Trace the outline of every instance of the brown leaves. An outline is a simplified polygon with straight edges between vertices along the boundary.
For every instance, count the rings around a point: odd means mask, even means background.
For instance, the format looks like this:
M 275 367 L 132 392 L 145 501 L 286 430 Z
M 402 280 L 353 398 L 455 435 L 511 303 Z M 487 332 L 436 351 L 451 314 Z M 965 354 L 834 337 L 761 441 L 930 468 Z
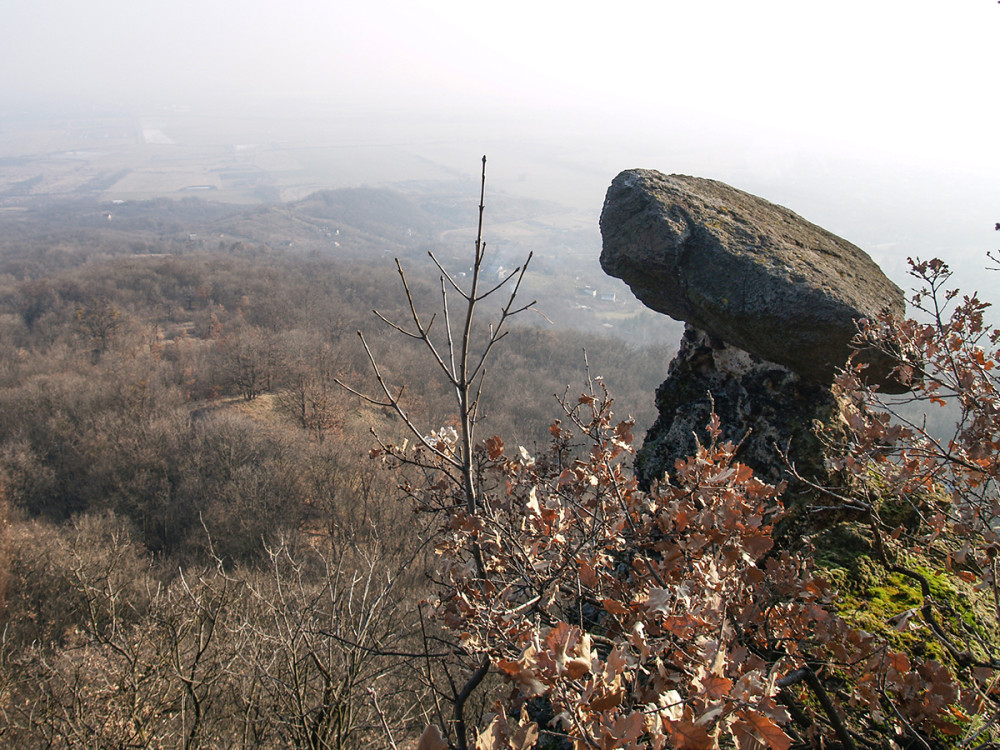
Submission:
M 646 726 L 645 718 L 641 712 L 634 712 L 627 715 L 618 717 L 608 725 L 602 727 L 599 740 L 595 744 L 602 750 L 637 750 L 641 747 L 639 740 L 645 732 Z
M 475 750 L 529 750 L 534 747 L 539 737 L 539 728 L 537 724 L 529 719 L 523 712 L 518 722 L 514 723 L 507 720 L 504 715 L 502 706 L 497 705 L 498 712 L 484 731 L 479 734 L 474 745 Z
M 426 726 L 418 742 L 416 750 L 449 750 L 449 745 L 444 739 L 438 727 L 431 724 Z
M 485 441 L 485 446 L 488 458 L 492 461 L 496 461 L 503 455 L 504 449 L 504 442 L 497 436 L 492 436 Z
M 629 613 L 629 609 L 616 600 L 607 598 L 601 600 L 601 605 L 608 613 L 616 615 L 626 615 Z
M 788 549 L 777 550 L 771 532 L 783 513 L 782 486 L 767 485 L 734 458 L 734 446 L 720 442 L 717 418 L 709 426 L 710 442 L 676 467 L 671 479 L 645 495 L 619 466 L 631 438 L 631 421 L 613 422 L 607 401 L 589 395 L 566 407 L 567 418 L 591 441 L 588 450 L 574 457 L 570 429 L 554 423 L 551 454 L 505 459 L 499 439 L 486 443 L 484 477 L 491 489 L 474 518 L 456 509 L 438 550 L 452 597 L 444 597 L 445 623 L 462 634 L 463 642 L 490 651 L 495 667 L 516 689 L 507 711 L 519 708 L 527 698 L 546 696 L 560 729 L 582 747 L 713 749 L 722 744 L 788 750 L 793 741 L 809 741 L 775 700 L 779 676 L 792 674 L 807 664 L 837 664 L 838 695 L 877 714 L 890 700 L 913 725 L 951 731 L 958 694 L 946 668 L 890 651 L 875 636 L 850 628 L 835 612 L 835 591 L 812 571 L 810 560 Z M 868 431 L 856 444 L 872 452 L 846 456 L 840 467 L 853 472 L 909 472 L 910 486 L 928 486 L 928 456 L 917 451 L 872 464 L 870 456 L 885 456 L 885 446 L 911 439 L 913 432 L 857 408 L 847 416 L 852 429 Z M 507 748 L 534 735 L 498 718 L 481 737 L 482 748 Z M 811 698 L 798 703 L 819 736 L 843 715 Z M 951 518 L 945 508 L 923 512 L 927 542 L 946 533 Z M 987 567 L 970 541 L 951 557 L 966 573 Z
M 733 686 L 733 681 L 727 678 L 714 674 L 708 674 L 704 678 L 692 680 L 692 687 L 696 690 L 700 692 L 703 697 L 709 700 L 719 700 L 728 696 Z
M 751 711 L 738 711 L 739 719 L 733 723 L 734 735 L 740 748 L 771 748 L 775 750 L 788 750 L 791 745 L 791 740 L 785 732 L 767 716 Z
M 550 630 L 545 640 L 545 644 L 553 656 L 559 675 L 565 674 L 569 679 L 577 679 L 588 673 L 591 669 L 591 639 L 589 634 L 583 634 L 578 628 L 572 627 L 561 621 L 556 627 Z
M 689 720 L 671 721 L 667 720 L 664 724 L 671 746 L 677 750 L 712 750 L 716 749 L 717 740 L 715 736 L 707 727 Z
M 797 642 L 787 634 L 800 631 L 804 640 L 825 610 L 815 605 L 821 589 L 795 565 L 767 567 L 783 581 L 780 589 L 771 588 L 758 564 L 771 554 L 773 521 L 782 514 L 778 488 L 760 482 L 749 468 L 734 461 L 732 445 L 711 443 L 677 467 L 675 485 L 662 484 L 654 494 L 640 494 L 612 463 L 631 432 L 631 421 L 614 424 L 604 406 L 588 397 L 579 401 L 595 419 L 584 428 L 594 441 L 585 459 L 496 462 L 505 486 L 503 498 L 488 501 L 475 519 L 457 511 L 449 526 L 453 538 L 440 548 L 457 595 L 450 600 L 451 626 L 466 632 L 466 643 L 490 644 L 496 669 L 516 686 L 521 699 L 546 695 L 566 732 L 599 747 L 627 747 L 652 731 L 653 747 L 713 747 L 722 736 L 756 742 L 782 739 L 771 730 L 784 715 L 772 709 L 769 664 L 740 645 L 766 617 L 786 649 Z M 575 612 L 584 601 L 592 610 L 605 646 L 597 650 L 590 634 L 560 618 L 536 620 L 529 615 Z M 476 544 L 490 577 L 488 588 L 471 573 Z M 562 451 L 568 430 L 556 425 L 557 449 Z M 488 742 L 498 742 L 500 724 L 494 724 Z M 758 641 L 755 649 L 774 649 L 774 641 Z M 786 600 L 779 608 L 773 598 L 778 589 Z M 662 707 L 649 714 L 649 702 Z
M 911 261 L 911 273 L 923 284 L 911 301 L 931 322 L 896 319 L 886 313 L 860 327 L 860 341 L 894 358 L 912 389 L 909 399 L 931 407 L 952 404 L 958 419 L 954 429 L 933 434 L 920 419 L 899 419 L 894 408 L 850 371 L 837 380 L 850 433 L 843 454 L 835 463 L 851 486 L 875 499 L 870 510 L 874 547 L 885 561 L 913 558 L 926 560 L 928 550 L 944 562 L 945 570 L 932 572 L 960 591 L 966 583 L 996 602 L 1000 592 L 990 551 L 996 537 L 995 522 L 1000 515 L 995 492 L 1000 476 L 1000 380 L 996 375 L 1000 361 L 1000 331 L 983 323 L 987 303 L 945 288 L 952 273 L 941 260 Z M 925 584 L 919 605 L 902 608 L 887 619 L 899 631 L 922 630 L 937 641 L 952 658 L 946 664 L 893 652 L 867 662 L 871 671 L 858 677 L 858 690 L 874 708 L 891 701 L 894 711 L 905 718 L 909 731 L 927 732 L 929 727 L 953 735 L 956 704 L 972 706 L 981 684 L 956 670 L 971 658 L 965 651 L 966 630 L 951 635 L 940 623 L 947 612 Z M 998 632 L 1000 620 L 981 611 L 973 628 Z M 995 664 L 997 658 L 995 641 L 984 647 Z M 882 521 L 892 515 L 903 517 L 904 523 Z M 995 680 L 999 670 L 993 669 L 989 680 Z

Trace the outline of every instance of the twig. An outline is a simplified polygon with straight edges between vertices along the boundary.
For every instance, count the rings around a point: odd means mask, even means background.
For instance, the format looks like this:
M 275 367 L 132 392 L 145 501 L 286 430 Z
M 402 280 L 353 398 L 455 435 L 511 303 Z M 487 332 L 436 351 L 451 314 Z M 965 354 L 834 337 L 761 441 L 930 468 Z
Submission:
M 840 716 L 835 706 L 813 670 L 806 666 L 805 681 L 816 697 L 833 726 L 834 730 L 846 750 L 857 750 L 854 740 Z
M 848 750 L 857 750 L 853 737 L 841 718 L 836 707 L 818 678 L 814 671 L 808 664 L 775 681 L 776 686 L 783 690 L 800 682 L 805 682 L 817 699 L 844 747 Z
M 454 711 L 456 734 L 456 738 L 459 750 L 467 750 L 466 726 L 464 716 L 464 710 L 466 702 L 488 673 L 490 666 L 490 658 L 484 654 L 480 666 L 470 677 L 459 693 L 455 697 Z
M 385 715 L 378 702 L 377 692 L 373 687 L 369 687 L 367 691 L 371 698 L 377 714 L 382 724 L 390 745 L 394 750 L 398 750 L 397 746 L 392 735 L 391 729 L 388 723 Z

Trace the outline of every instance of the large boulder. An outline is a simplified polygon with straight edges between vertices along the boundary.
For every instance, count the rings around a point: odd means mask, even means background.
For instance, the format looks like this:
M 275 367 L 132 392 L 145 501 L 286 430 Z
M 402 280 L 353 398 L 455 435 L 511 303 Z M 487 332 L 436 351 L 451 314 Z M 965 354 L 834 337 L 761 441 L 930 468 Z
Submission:
M 872 318 L 884 309 L 901 316 L 904 311 L 904 296 L 864 251 L 785 208 L 713 180 L 641 170 L 627 170 L 616 177 L 608 191 L 601 218 L 603 241 L 601 264 L 606 272 L 625 281 L 644 305 L 685 322 L 766 361 L 783 365 L 809 381 L 829 383 L 850 356 L 858 318 Z M 867 378 L 890 392 L 901 388 L 891 380 L 892 359 L 868 349 L 858 356 L 868 364 Z

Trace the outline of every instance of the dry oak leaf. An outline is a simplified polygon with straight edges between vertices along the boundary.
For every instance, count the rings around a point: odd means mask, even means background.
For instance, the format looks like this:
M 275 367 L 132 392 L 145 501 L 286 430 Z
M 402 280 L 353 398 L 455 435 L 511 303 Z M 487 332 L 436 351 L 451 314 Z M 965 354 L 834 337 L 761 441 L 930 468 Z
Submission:
M 671 608 L 672 598 L 672 594 L 670 590 L 664 588 L 654 587 L 650 589 L 646 603 L 647 610 L 651 613 L 667 614 Z
M 625 696 L 625 692 L 624 688 L 619 687 L 596 695 L 590 701 L 588 706 L 591 710 L 599 712 L 609 710 L 620 705 Z
M 764 715 L 750 711 L 742 711 L 738 713 L 742 720 L 737 720 L 732 726 L 740 747 L 749 747 L 739 740 L 750 739 L 764 747 L 776 750 L 789 750 L 791 740 L 778 725 Z
M 599 746 L 603 750 L 631 750 L 639 748 L 638 741 L 646 730 L 646 718 L 642 712 L 634 712 L 628 715 L 617 718 L 612 726 L 604 726 Z
M 502 440 L 499 436 L 492 436 L 485 441 L 488 457 L 491 460 L 498 460 L 503 454 L 504 448 L 504 444 Z
M 510 733 L 512 726 L 498 714 L 484 731 L 478 735 L 475 744 L 475 750 L 532 750 L 539 737 L 538 725 L 534 722 L 520 724 L 512 737 Z
M 675 750 L 713 750 L 716 744 L 714 735 L 705 727 L 688 720 L 674 721 L 666 720 L 664 724 L 670 737 L 671 744 Z
M 608 613 L 618 615 L 623 615 L 629 612 L 628 608 L 624 606 L 618 601 L 613 599 L 606 598 L 601 601 L 602 606 Z
M 734 683 L 730 679 L 713 674 L 709 674 L 703 678 L 693 680 L 694 687 L 700 691 L 701 695 L 711 700 L 715 700 L 723 698 L 729 695 Z
M 551 630 L 546 639 L 546 644 L 552 652 L 560 673 L 564 673 L 571 679 L 577 679 L 590 672 L 592 661 L 591 640 L 589 634 L 583 633 L 578 629 L 564 622 L 560 622 L 556 627 Z

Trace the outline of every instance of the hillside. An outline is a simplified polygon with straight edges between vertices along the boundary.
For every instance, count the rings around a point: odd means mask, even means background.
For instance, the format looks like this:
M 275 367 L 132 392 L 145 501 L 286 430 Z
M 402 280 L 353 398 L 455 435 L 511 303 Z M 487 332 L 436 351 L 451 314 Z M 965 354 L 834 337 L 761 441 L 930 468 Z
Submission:
M 384 263 L 399 255 L 425 278 L 433 279 L 438 273 L 425 254 L 430 250 L 458 272 L 468 267 L 468 253 L 474 241 L 476 207 L 463 185 L 412 183 L 403 190 L 357 188 L 323 191 L 291 203 L 258 206 L 230 205 L 196 198 L 103 202 L 86 199 L 56 199 L 32 196 L 6 200 L 0 210 L 0 273 L 17 282 L 38 279 L 56 269 L 73 267 L 95 257 L 160 254 L 179 255 L 204 252 L 272 253 L 370 263 Z M 492 274 L 510 273 L 530 252 L 535 254 L 525 285 L 525 293 L 544 302 L 540 309 L 558 327 L 604 332 L 637 344 L 677 344 L 681 326 L 640 306 L 621 283 L 607 278 L 596 263 L 600 239 L 583 219 L 576 221 L 556 204 L 502 195 L 490 196 L 488 237 Z

